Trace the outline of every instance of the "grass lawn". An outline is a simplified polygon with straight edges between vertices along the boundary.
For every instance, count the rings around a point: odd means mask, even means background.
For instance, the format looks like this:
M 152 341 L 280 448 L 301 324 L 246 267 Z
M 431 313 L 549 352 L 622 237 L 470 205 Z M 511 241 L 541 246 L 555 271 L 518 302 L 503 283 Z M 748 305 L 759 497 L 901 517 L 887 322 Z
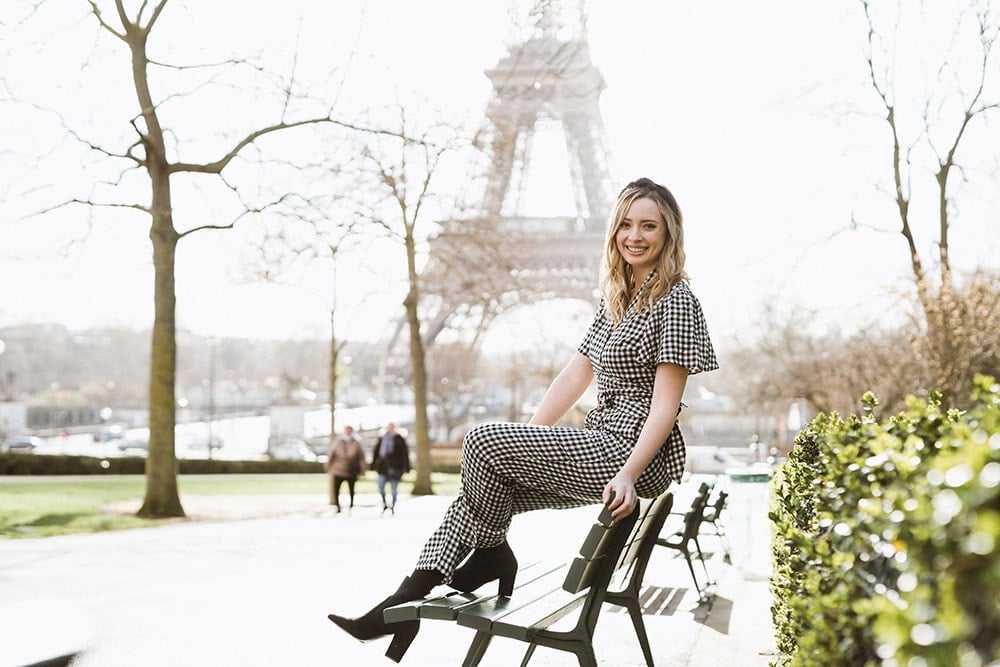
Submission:
M 99 476 L 45 477 L 0 477 L 0 538 L 40 537 L 154 526 L 162 521 L 103 511 L 108 504 L 120 501 L 141 500 L 145 491 L 145 477 L 140 475 L 103 475 Z M 327 495 L 329 487 L 328 477 L 324 474 L 260 474 L 256 475 L 181 475 L 178 480 L 182 504 L 186 496 L 223 495 Z M 454 494 L 458 489 L 458 475 L 433 473 L 434 492 L 438 494 Z M 357 483 L 357 493 L 373 493 L 377 492 L 374 475 L 370 474 Z M 401 490 L 408 488 L 405 478 Z

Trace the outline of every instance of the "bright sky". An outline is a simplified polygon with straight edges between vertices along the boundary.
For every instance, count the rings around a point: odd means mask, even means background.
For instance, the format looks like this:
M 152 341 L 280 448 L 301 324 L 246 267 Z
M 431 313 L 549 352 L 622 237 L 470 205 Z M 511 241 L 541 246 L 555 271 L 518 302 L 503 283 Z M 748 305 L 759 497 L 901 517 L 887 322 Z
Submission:
M 822 325 L 869 326 L 884 310 L 884 290 L 909 275 L 901 236 L 862 230 L 839 234 L 855 215 L 863 224 L 895 229 L 891 202 L 879 198 L 875 185 L 888 175 L 888 143 L 882 127 L 850 109 L 875 110 L 864 67 L 864 24 L 856 3 L 784 0 L 695 2 L 651 0 L 591 1 L 589 35 L 593 60 L 608 84 L 601 101 L 616 183 L 646 175 L 670 187 L 686 215 L 688 270 L 718 345 L 754 329 L 763 304 L 820 310 Z M 306 79 L 335 68 L 334 80 L 347 73 L 341 110 L 383 104 L 415 95 L 450 113 L 479 121 L 492 89 L 483 72 L 502 58 L 507 2 L 308 0 L 281 3 L 281 14 L 233 0 L 208 3 L 172 1 L 160 29 L 184 26 L 170 36 L 171 53 L 195 63 L 248 43 L 286 64 L 298 33 L 300 74 Z M 25 152 L 53 149 L 57 126 L 19 109 L 19 132 L 0 139 L 0 239 L 0 326 L 32 321 L 59 321 L 75 329 L 109 323 L 146 329 L 152 323 L 152 274 L 146 217 L 122 213 L 94 221 L 87 242 L 56 256 L 59 240 L 79 230 L 80 218 L 14 220 L 27 212 L 11 195 L 23 181 Z M 292 285 L 247 284 L 240 276 L 240 233 L 195 234 L 180 245 L 177 277 L 179 326 L 201 334 L 258 338 L 326 337 L 329 333 L 328 276 L 316 275 Z M 402 248 L 389 246 L 376 274 L 365 268 L 379 247 L 343 257 L 338 270 L 338 334 L 358 339 L 376 339 L 399 313 L 404 290 Z M 70 93 L 78 59 L 107 46 L 107 39 L 94 46 L 92 24 L 44 15 L 37 18 L 66 27 L 30 61 L 1 54 L 0 70 L 44 104 Z M 958 268 L 996 265 L 1000 241 L 986 211 L 997 211 L 1000 200 L 991 180 L 1000 168 L 993 151 L 977 161 L 994 175 L 972 174 L 953 234 L 952 258 Z M 122 65 L 94 56 L 86 89 L 76 91 L 81 106 L 111 124 L 101 137 L 125 134 L 130 90 L 115 94 L 113 84 L 129 75 Z M 922 210 L 917 231 L 920 247 L 930 258 L 934 209 L 929 201 L 916 199 Z M 198 116 L 201 131 L 218 137 L 231 99 Z M 536 312 L 513 317 L 518 329 L 535 325 L 543 336 L 548 318 Z M 80 178 L 82 161 L 76 157 L 51 174 L 53 180 Z M 553 322 L 574 341 L 589 319 L 578 304 L 567 309 L 578 316 L 577 328 Z M 987 134 L 980 132 L 970 146 L 997 146 L 998 117 Z M 45 81 L 61 70 L 65 82 L 47 93 L 29 80 Z M 534 199 L 538 213 L 558 213 L 559 202 Z M 490 338 L 494 345 L 508 337 L 510 328 L 499 327 Z

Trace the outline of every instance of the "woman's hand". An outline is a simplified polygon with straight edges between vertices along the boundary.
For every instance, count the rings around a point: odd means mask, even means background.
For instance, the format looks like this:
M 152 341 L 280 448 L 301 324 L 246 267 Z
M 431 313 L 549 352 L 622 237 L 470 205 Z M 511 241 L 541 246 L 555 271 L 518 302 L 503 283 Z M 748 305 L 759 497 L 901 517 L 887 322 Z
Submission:
M 633 479 L 624 472 L 619 472 L 605 486 L 602 496 L 603 503 L 611 510 L 613 520 L 617 521 L 630 515 L 636 506 L 637 498 Z
M 674 425 L 685 386 L 688 373 L 687 369 L 670 363 L 659 363 L 657 367 L 650 412 L 645 421 L 636 443 L 621 469 L 605 486 L 602 497 L 604 503 L 611 511 L 613 520 L 617 521 L 628 516 L 634 509 L 637 503 L 635 483 L 659 451 L 668 437 Z

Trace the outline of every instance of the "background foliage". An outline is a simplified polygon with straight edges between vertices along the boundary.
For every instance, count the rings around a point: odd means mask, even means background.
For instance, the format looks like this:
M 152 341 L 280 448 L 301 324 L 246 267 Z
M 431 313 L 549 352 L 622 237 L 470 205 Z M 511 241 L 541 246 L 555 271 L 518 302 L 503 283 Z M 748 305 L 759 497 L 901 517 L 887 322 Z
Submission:
M 801 432 L 789 460 L 773 482 L 774 507 L 770 516 L 774 526 L 773 615 L 781 665 L 984 665 L 1000 659 L 1000 547 L 1000 386 L 991 376 L 977 375 L 967 411 L 943 410 L 937 393 L 926 399 L 908 398 L 904 410 L 880 422 L 875 418 L 876 398 L 866 394 L 863 415 L 820 414 Z

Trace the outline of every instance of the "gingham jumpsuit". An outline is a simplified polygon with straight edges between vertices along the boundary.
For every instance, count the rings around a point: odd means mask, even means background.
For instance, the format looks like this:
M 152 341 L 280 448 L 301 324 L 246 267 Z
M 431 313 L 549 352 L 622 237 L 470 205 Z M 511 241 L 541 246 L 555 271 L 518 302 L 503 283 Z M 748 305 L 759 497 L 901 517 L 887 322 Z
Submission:
M 665 362 L 683 366 L 692 374 L 719 368 L 700 304 L 686 283 L 679 282 L 650 308 L 637 309 L 638 293 L 620 324 L 606 318 L 603 300 L 578 350 L 590 359 L 597 382 L 597 405 L 588 413 L 583 429 L 504 422 L 478 424 L 464 437 L 461 490 L 419 555 L 416 569 L 441 571 L 447 584 L 455 568 L 473 548 L 496 546 L 504 540 L 513 515 L 536 509 L 566 509 L 600 502 L 605 485 L 622 467 L 634 446 L 650 410 L 656 365 Z M 676 422 L 666 441 L 634 485 L 639 496 L 650 498 L 665 491 L 673 479 L 679 481 L 684 471 L 685 445 Z

